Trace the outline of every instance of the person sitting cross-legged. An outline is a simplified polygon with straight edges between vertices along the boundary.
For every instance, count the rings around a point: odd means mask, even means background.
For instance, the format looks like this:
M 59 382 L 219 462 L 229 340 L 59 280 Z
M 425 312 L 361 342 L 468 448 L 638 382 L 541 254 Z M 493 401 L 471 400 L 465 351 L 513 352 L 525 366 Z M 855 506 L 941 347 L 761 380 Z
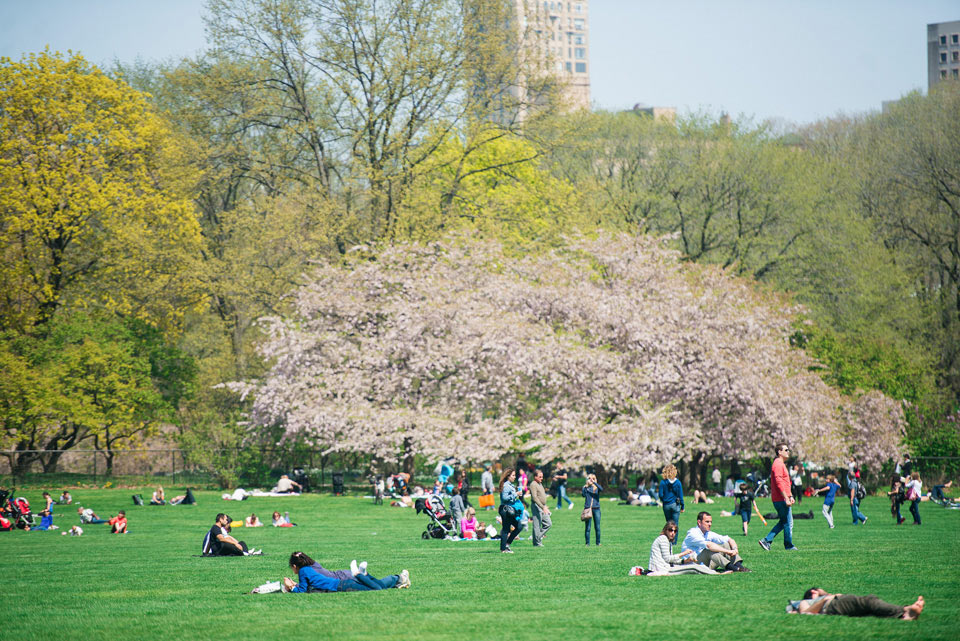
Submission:
M 739 572 L 751 572 L 743 564 L 738 552 L 737 544 L 733 538 L 712 532 L 712 517 L 709 512 L 701 511 L 697 516 L 697 525 L 689 529 L 682 543 L 682 551 L 692 550 L 697 561 L 713 570 L 727 570 Z
M 796 614 L 818 614 L 857 617 L 870 616 L 884 618 L 899 618 L 905 620 L 913 620 L 919 617 L 925 605 L 923 597 L 919 596 L 916 602 L 910 605 L 902 606 L 886 603 L 873 595 L 863 596 L 848 594 L 833 594 L 819 588 L 814 587 L 807 590 L 802 600 L 790 601 L 786 607 L 787 613 Z

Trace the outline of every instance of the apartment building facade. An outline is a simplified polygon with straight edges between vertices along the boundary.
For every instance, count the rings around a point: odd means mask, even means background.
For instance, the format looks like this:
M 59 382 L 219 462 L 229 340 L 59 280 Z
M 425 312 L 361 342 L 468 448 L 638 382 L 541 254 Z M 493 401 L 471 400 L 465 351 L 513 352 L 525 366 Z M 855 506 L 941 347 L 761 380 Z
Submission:
M 516 8 L 518 29 L 521 35 L 521 44 L 528 54 L 536 52 L 546 63 L 546 68 L 564 82 L 564 101 L 569 109 L 590 109 L 589 4 L 587 0 L 513 0 Z
M 928 80 L 928 89 L 933 87 L 936 83 L 947 80 L 960 80 L 960 20 L 955 21 L 931 24 L 927 24 Z

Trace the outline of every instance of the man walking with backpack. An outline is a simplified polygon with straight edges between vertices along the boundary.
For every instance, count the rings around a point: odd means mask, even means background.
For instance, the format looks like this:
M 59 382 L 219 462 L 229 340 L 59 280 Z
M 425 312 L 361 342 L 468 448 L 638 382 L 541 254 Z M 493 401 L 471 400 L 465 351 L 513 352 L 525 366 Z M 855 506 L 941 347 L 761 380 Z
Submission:
M 849 481 L 850 493 L 850 499 L 851 511 L 854 525 L 858 525 L 867 521 L 867 517 L 860 512 L 859 508 L 860 502 L 866 495 L 865 487 L 860 479 L 860 471 L 856 470 Z
M 771 498 L 779 518 L 778 522 L 764 538 L 759 540 L 759 545 L 769 552 L 771 543 L 780 532 L 784 532 L 784 545 L 786 550 L 797 550 L 792 541 L 793 518 L 791 506 L 794 502 L 791 490 L 791 479 L 785 463 L 790 454 L 789 446 L 780 443 L 777 450 L 777 457 L 773 463 L 771 477 Z

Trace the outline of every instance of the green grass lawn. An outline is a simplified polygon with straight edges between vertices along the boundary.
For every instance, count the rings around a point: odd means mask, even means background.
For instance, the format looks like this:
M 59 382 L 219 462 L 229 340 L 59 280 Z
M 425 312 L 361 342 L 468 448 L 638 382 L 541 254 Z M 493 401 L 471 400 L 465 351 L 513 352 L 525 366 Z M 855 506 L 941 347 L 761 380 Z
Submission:
M 125 536 L 110 535 L 106 525 L 87 525 L 83 537 L 60 536 L 61 531 L 0 533 L 0 594 L 6 616 L 0 626 L 3 639 L 221 639 L 326 638 L 394 641 L 420 639 L 657 639 L 892 639 L 960 639 L 960 556 L 957 551 L 960 512 L 922 503 L 923 526 L 895 526 L 884 498 L 867 498 L 862 510 L 870 519 L 864 527 L 853 527 L 843 503 L 836 508 L 837 529 L 829 530 L 818 512 L 822 501 L 806 499 L 799 508 L 815 510 L 814 521 L 795 521 L 795 539 L 801 551 L 785 554 L 780 538 L 771 552 L 764 552 L 755 541 L 767 531 L 755 517 L 749 537 L 739 536 L 740 519 L 718 517 L 730 499 L 709 506 L 718 533 L 735 534 L 751 573 L 720 576 L 628 577 L 630 566 L 647 564 L 650 545 L 662 526 L 661 510 L 603 503 L 603 547 L 584 547 L 579 509 L 558 511 L 544 548 L 533 549 L 528 541 L 514 543 L 514 555 L 500 555 L 496 543 L 420 540 L 426 520 L 411 510 L 379 506 L 358 497 L 251 498 L 242 503 L 222 501 L 216 492 L 197 492 L 197 506 L 133 507 L 130 490 L 76 490 L 75 503 L 92 507 L 105 518 L 125 508 L 132 530 Z M 290 552 L 299 548 L 331 568 L 347 567 L 351 559 L 368 560 L 370 573 L 379 577 L 409 568 L 413 588 L 372 593 L 249 595 L 253 586 L 291 574 L 286 564 Z M 896 604 L 912 603 L 920 593 L 928 606 L 918 622 L 785 615 L 784 604 L 814 584 L 836 592 L 873 593 Z M 274 509 L 288 510 L 299 528 L 234 529 L 236 537 L 264 550 L 264 557 L 193 558 L 216 513 L 224 510 L 237 519 L 254 511 L 266 522 Z M 55 523 L 64 529 L 78 522 L 75 507 L 57 506 Z M 696 523 L 690 510 L 681 517 L 681 531 Z M 33 506 L 41 505 L 39 491 L 25 493 Z M 770 511 L 769 499 L 760 508 Z

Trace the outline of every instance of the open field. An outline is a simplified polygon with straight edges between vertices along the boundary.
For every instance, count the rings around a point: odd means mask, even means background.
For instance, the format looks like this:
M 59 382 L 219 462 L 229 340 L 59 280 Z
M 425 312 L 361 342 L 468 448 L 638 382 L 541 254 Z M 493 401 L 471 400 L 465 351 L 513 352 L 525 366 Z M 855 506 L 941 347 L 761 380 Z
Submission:
M 957 639 L 960 610 L 959 512 L 922 503 L 923 526 L 895 525 L 884 498 L 867 498 L 862 510 L 870 519 L 864 527 L 852 527 L 845 504 L 836 507 L 837 529 L 830 531 L 819 514 L 821 500 L 803 500 L 800 510 L 814 509 L 814 521 L 796 521 L 794 538 L 801 551 L 785 554 L 779 537 L 770 553 L 755 543 L 766 531 L 755 517 L 749 537 L 736 536 L 751 573 L 712 577 L 627 577 L 630 565 L 646 565 L 650 544 L 662 526 L 662 511 L 603 502 L 603 547 L 585 547 L 578 509 L 558 511 L 544 548 L 534 550 L 527 541 L 514 543 L 515 555 L 500 555 L 496 543 L 420 540 L 426 519 L 410 510 L 379 506 L 357 497 L 252 498 L 242 503 L 222 501 L 214 492 L 197 492 L 197 506 L 133 507 L 129 490 L 76 490 L 74 506 L 57 506 L 55 523 L 65 529 L 77 522 L 76 504 L 90 505 L 103 519 L 125 508 L 130 522 L 130 535 L 110 536 L 107 525 L 87 525 L 83 537 L 60 536 L 59 531 L 0 533 L 0 592 L 6 615 L 1 626 L 4 639 L 211 639 L 318 638 L 396 640 L 505 638 L 536 641 L 571 639 L 762 639 Z M 413 588 L 373 593 L 249 595 L 253 586 L 291 574 L 286 564 L 290 551 L 301 549 L 331 568 L 347 567 L 351 559 L 368 560 L 371 575 L 381 576 L 409 569 Z M 873 593 L 894 603 L 911 603 L 922 593 L 928 604 L 919 622 L 785 615 L 784 604 L 814 584 L 836 592 Z M 263 558 L 193 558 L 219 510 L 239 519 L 253 511 L 266 521 L 273 510 L 289 510 L 297 528 L 234 529 L 234 536 L 264 550 Z M 716 532 L 739 533 L 739 518 L 719 518 L 730 499 L 711 505 Z M 681 519 L 681 531 L 696 524 L 691 505 Z M 42 504 L 38 491 L 25 493 L 35 508 Z M 761 500 L 761 510 L 771 509 L 770 500 Z

